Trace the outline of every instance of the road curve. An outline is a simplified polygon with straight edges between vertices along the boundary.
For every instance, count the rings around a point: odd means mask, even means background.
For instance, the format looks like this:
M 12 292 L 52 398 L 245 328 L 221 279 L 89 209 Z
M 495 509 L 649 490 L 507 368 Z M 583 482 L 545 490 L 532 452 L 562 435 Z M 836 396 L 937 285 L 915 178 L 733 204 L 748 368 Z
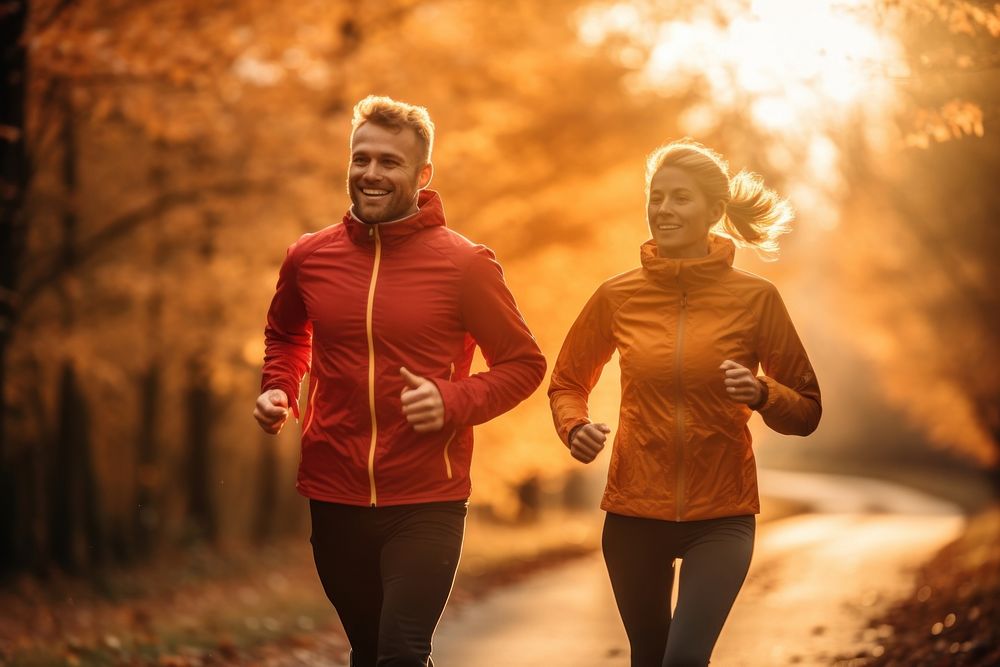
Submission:
M 713 656 L 713 667 L 754 667 L 830 665 L 834 657 L 873 648 L 889 629 L 867 628 L 867 621 L 885 604 L 908 593 L 914 569 L 960 532 L 964 519 L 957 505 L 884 481 L 839 476 L 761 470 L 760 486 L 768 495 L 806 503 L 811 511 L 759 526 L 752 567 Z M 437 667 L 501 666 L 520 667 L 628 667 L 628 647 L 600 555 L 593 555 L 498 591 L 476 603 L 447 609 L 436 634 L 433 656 Z

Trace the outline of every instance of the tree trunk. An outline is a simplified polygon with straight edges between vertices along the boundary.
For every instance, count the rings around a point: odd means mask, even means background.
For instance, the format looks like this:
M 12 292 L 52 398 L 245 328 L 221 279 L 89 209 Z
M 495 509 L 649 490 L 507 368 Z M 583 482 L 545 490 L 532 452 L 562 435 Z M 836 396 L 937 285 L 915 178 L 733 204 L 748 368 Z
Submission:
M 74 448 L 71 441 L 78 428 L 77 416 L 73 411 L 75 406 L 73 368 L 68 363 L 63 366 L 60 379 L 57 421 L 58 427 L 51 451 L 48 482 L 50 503 L 48 545 L 50 558 L 65 571 L 74 572 L 78 570 L 78 551 L 75 544 L 76 510 L 76 493 L 73 487 L 74 477 L 72 473 Z
M 54 562 L 67 572 L 76 573 L 99 566 L 104 562 L 104 548 L 98 508 L 97 487 L 92 463 L 88 408 L 77 378 L 77 373 L 72 361 L 65 361 L 60 376 L 59 405 L 57 417 L 58 427 L 50 461 L 49 496 L 51 500 L 49 523 L 49 552 Z
M 537 521 L 540 514 L 542 502 L 542 496 L 541 481 L 537 475 L 532 475 L 518 484 L 516 488 L 519 505 L 518 515 L 517 517 L 520 522 L 531 523 Z
M 186 473 L 188 481 L 188 514 L 189 536 L 196 540 L 201 539 L 213 542 L 217 536 L 217 527 L 212 496 L 211 420 L 213 399 L 205 363 L 193 358 L 189 365 L 189 384 L 186 394 L 188 426 L 187 431 L 188 452 Z
M 85 396 L 80 388 L 76 363 L 70 354 L 62 363 L 56 437 L 51 449 L 49 494 L 53 501 L 50 516 L 51 555 L 57 565 L 71 572 L 78 572 L 88 566 L 97 566 L 103 563 L 105 546 L 102 536 L 96 478 L 91 455 L 89 417 Z M 75 205 L 78 182 L 78 150 L 75 114 L 70 97 L 69 83 L 63 81 L 60 98 L 64 109 L 62 135 L 62 179 L 69 204 L 63 214 L 62 263 L 68 268 L 60 292 L 63 335 L 68 336 L 76 325 L 76 312 L 80 293 L 76 249 L 79 221 Z
M 254 519 L 253 538 L 258 544 L 263 543 L 273 537 L 275 530 L 275 519 L 277 514 L 278 492 L 278 469 L 277 438 L 261 431 L 259 440 L 260 444 L 260 458 L 256 499 L 257 506 Z
M 159 432 L 160 414 L 162 365 L 159 359 L 153 359 L 146 373 L 140 379 L 140 407 L 137 450 L 136 473 L 136 507 L 134 531 L 137 552 L 140 557 L 146 557 L 155 546 L 160 524 L 160 517 L 157 502 L 159 484 L 157 463 L 159 446 Z
M 563 496 L 563 503 L 565 508 L 573 510 L 585 510 L 593 507 L 597 498 L 590 478 L 584 470 L 574 469 L 566 474 Z
M 163 348 L 163 319 L 164 289 L 161 282 L 165 267 L 167 251 L 164 240 L 162 223 L 158 214 L 150 228 L 152 236 L 152 260 L 154 287 L 146 306 L 146 339 L 149 343 L 147 370 L 140 379 L 139 395 L 140 399 L 135 482 L 136 506 L 134 535 L 140 557 L 145 557 L 155 548 L 161 525 L 159 498 L 161 483 L 159 464 L 162 388 L 164 359 Z M 150 185 L 157 192 L 163 192 L 165 176 L 162 168 L 154 167 L 149 174 Z
M 13 458 L 7 429 L 6 384 L 7 352 L 16 315 L 16 293 L 18 273 L 23 252 L 26 222 L 23 215 L 23 204 L 28 177 L 25 125 L 27 54 L 22 41 L 27 21 L 28 2 L 8 2 L 0 19 L 0 576 L 25 564 L 27 536 L 20 533 L 19 505 L 23 510 L 29 469 L 18 465 L 25 457 Z

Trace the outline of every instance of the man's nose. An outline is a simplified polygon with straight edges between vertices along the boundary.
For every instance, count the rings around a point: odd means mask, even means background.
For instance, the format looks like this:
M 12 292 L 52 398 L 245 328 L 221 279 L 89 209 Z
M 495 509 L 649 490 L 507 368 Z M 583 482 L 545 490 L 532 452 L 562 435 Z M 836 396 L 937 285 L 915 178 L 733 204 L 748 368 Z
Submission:
M 366 180 L 377 180 L 380 176 L 380 170 L 376 161 L 372 160 L 374 161 L 369 162 L 365 169 L 363 176 Z

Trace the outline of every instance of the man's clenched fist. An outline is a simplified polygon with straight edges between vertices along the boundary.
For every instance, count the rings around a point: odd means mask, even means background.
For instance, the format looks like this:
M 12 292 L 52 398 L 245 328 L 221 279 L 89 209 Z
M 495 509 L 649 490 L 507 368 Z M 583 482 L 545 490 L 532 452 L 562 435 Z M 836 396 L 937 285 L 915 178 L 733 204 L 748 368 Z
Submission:
M 288 417 L 288 399 L 286 393 L 279 389 L 270 389 L 261 394 L 257 400 L 253 415 L 262 429 L 267 433 L 276 434 L 280 431 Z
M 401 393 L 402 410 L 404 415 L 415 431 L 419 433 L 435 432 L 441 430 L 444 424 L 444 407 L 442 399 L 437 387 L 432 381 L 414 374 L 404 367 L 400 367 L 400 374 L 405 382 L 405 386 Z

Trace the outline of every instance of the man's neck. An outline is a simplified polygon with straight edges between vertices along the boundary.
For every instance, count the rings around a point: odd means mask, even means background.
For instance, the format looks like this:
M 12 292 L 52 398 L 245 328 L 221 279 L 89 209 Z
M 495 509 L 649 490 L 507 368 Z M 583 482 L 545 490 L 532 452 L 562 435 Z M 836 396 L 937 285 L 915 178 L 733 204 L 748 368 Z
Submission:
M 360 222 L 367 225 L 385 225 L 397 223 L 408 219 L 419 213 L 419 208 L 415 207 L 413 211 L 401 217 L 391 220 L 375 222 L 370 222 L 363 219 L 356 214 L 354 210 L 354 206 L 353 203 L 349 210 L 351 217 Z

